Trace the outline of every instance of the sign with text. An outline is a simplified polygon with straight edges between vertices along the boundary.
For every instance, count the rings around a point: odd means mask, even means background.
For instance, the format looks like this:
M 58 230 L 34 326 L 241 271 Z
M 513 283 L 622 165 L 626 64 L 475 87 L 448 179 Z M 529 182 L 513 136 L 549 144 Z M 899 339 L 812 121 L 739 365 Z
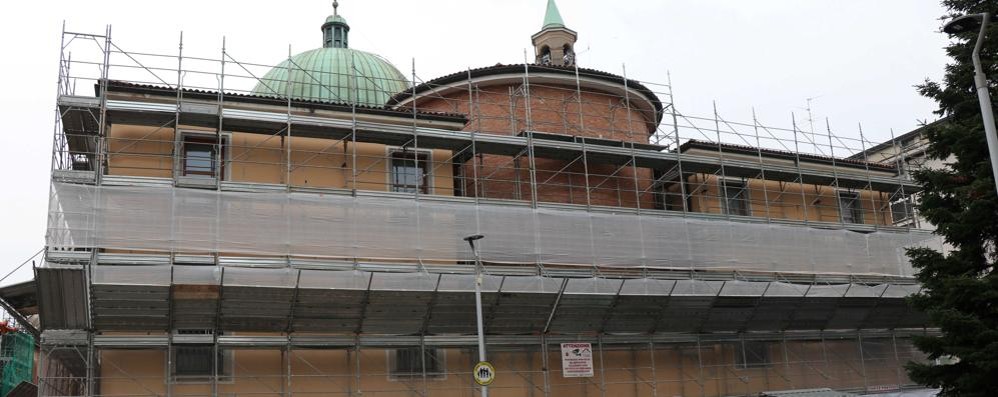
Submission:
M 591 343 L 561 343 L 562 375 L 567 378 L 576 377 L 594 377 L 592 347 Z
M 496 375 L 494 366 L 490 363 L 485 361 L 478 362 L 472 372 L 475 382 L 481 386 L 489 386 L 494 380 Z

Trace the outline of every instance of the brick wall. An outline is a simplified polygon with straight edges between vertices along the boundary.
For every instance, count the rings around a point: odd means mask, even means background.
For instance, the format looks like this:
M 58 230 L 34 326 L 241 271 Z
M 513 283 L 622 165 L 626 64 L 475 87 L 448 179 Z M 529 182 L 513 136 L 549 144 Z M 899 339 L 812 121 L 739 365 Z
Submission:
M 647 120 L 655 115 L 645 115 L 636 109 L 629 108 L 624 97 L 591 91 L 577 92 L 573 80 L 570 85 L 559 86 L 534 84 L 530 88 L 529 111 L 527 101 L 518 84 L 482 86 L 470 94 L 474 100 L 469 100 L 469 91 L 456 92 L 433 98 L 421 99 L 418 104 L 419 110 L 462 113 L 468 114 L 470 121 L 464 130 L 501 135 L 516 135 L 527 129 L 540 132 L 590 137 L 648 144 Z M 587 201 L 586 188 L 588 182 L 588 203 L 594 205 L 632 207 L 654 208 L 652 193 L 647 191 L 652 182 L 652 170 L 605 164 L 584 164 L 582 159 L 567 160 L 539 159 L 535 160 L 537 201 L 586 205 Z M 518 158 L 495 155 L 480 155 L 473 166 L 471 161 L 464 163 L 460 170 L 464 176 L 457 183 L 464 186 L 465 195 L 492 198 L 530 200 L 532 194 L 528 160 L 525 154 Z M 635 184 L 641 192 L 636 194 Z M 588 181 L 585 175 L 588 168 Z

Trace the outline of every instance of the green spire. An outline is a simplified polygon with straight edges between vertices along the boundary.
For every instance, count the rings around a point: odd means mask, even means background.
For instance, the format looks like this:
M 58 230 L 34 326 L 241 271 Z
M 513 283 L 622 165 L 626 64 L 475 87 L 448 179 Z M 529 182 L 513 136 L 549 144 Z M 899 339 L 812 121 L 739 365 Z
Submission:
M 548 0 L 547 7 L 543 24 L 542 29 L 553 28 L 564 28 L 565 26 L 559 11 L 556 4 L 554 0 Z

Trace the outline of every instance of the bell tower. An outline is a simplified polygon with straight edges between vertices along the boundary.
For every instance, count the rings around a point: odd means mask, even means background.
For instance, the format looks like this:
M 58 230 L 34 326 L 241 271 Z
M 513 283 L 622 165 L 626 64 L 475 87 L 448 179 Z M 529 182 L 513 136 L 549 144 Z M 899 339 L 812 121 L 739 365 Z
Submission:
M 531 36 L 532 43 L 535 48 L 535 63 L 545 65 L 570 66 L 575 65 L 575 53 L 574 48 L 577 38 L 577 33 L 566 27 L 554 0 L 548 0 L 547 7 L 542 27 L 540 31 Z

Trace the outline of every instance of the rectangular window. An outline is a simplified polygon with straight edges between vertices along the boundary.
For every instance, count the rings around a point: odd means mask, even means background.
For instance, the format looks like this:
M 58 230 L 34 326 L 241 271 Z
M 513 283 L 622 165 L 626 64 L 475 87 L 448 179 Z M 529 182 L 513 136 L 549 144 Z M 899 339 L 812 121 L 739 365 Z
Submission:
M 422 377 L 425 369 L 426 376 L 431 377 L 440 377 L 444 375 L 443 369 L 445 364 L 442 361 L 444 356 L 440 350 L 428 348 L 422 349 L 418 347 L 411 348 L 399 349 L 394 351 L 392 366 L 391 376 L 396 377 Z M 425 352 L 425 355 L 420 353 Z
M 736 367 L 740 369 L 766 367 L 771 366 L 769 345 L 767 342 L 759 341 L 746 341 L 736 344 L 735 355 Z
M 182 175 L 187 176 L 204 177 L 213 178 L 220 174 L 224 176 L 224 156 L 220 156 L 219 153 L 225 153 L 223 149 L 227 142 L 223 137 L 221 148 L 217 138 L 208 136 L 186 135 L 183 139 L 182 156 Z
M 840 214 L 842 222 L 847 223 L 863 223 L 863 213 L 859 194 L 854 192 L 839 192 L 838 195 L 840 210 Z
M 722 188 L 724 192 L 720 198 L 722 202 L 722 210 L 725 214 L 746 216 L 750 215 L 749 204 L 748 191 L 745 184 L 737 182 L 722 181 Z
M 860 348 L 862 349 L 863 357 L 868 363 L 878 361 L 883 361 L 894 358 L 894 345 L 890 339 L 882 338 L 872 338 L 874 339 L 863 338 Z
M 204 381 L 210 379 L 217 372 L 218 377 L 231 375 L 230 371 L 231 355 L 219 348 L 217 354 L 212 344 L 185 344 L 179 343 L 174 345 L 174 363 L 173 372 L 174 376 L 182 380 L 197 381 Z M 195 329 L 193 330 L 178 330 L 177 335 L 213 335 L 213 330 Z
M 905 224 L 910 221 L 914 214 L 915 209 L 910 197 L 902 200 L 895 201 L 891 203 L 891 210 L 893 222 L 896 225 Z
M 214 357 L 214 348 L 210 345 L 191 345 L 187 346 L 179 345 L 175 347 L 175 375 L 179 377 L 209 377 L 214 375 L 212 368 L 213 364 L 217 366 L 219 375 L 225 375 L 225 369 L 223 355 L 221 351 L 218 352 L 218 356 Z
M 418 192 L 424 194 L 429 194 L 429 174 L 428 169 L 429 157 L 428 153 L 405 150 L 397 150 L 390 153 L 390 162 L 389 169 L 390 191 L 397 192 L 413 193 Z

